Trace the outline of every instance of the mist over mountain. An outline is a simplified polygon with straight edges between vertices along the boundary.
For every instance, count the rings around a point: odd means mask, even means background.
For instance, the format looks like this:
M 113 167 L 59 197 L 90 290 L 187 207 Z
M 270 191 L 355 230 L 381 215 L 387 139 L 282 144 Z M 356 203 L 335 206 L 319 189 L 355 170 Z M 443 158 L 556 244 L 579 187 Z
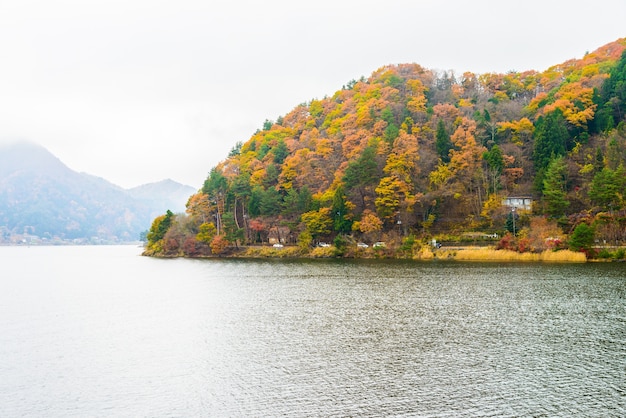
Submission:
M 153 204 L 154 206 L 165 207 L 176 213 L 185 211 L 185 205 L 189 197 L 190 193 L 194 193 L 196 190 L 189 186 L 181 184 L 170 179 L 166 179 L 161 181 L 138 186 L 127 190 L 134 198 Z
M 125 242 L 138 240 L 141 233 L 150 227 L 151 219 L 165 210 L 183 211 L 187 197 L 194 189 L 169 180 L 126 190 L 101 178 L 71 170 L 45 148 L 30 142 L 15 142 L 0 147 L 0 242 L 46 241 L 105 242 Z

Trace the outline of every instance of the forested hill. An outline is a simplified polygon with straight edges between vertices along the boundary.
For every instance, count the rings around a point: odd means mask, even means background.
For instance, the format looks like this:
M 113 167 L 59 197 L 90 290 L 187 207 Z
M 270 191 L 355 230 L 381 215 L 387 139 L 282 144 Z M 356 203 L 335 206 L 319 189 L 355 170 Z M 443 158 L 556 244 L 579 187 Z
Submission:
M 235 146 L 224 160 L 212 169 L 201 190 L 189 199 L 186 215 L 166 214 L 154 220 L 146 253 L 166 255 L 191 255 L 219 253 L 229 246 L 265 242 L 299 243 L 301 248 L 340 237 L 337 243 L 383 240 L 398 247 L 408 239 L 458 236 L 468 232 L 503 235 L 510 226 L 510 220 L 517 221 L 514 240 L 541 224 L 551 235 L 568 235 L 580 222 L 594 229 L 595 239 L 624 240 L 626 222 L 624 214 L 626 194 L 626 38 L 622 38 L 581 57 L 553 66 L 544 71 L 475 74 L 432 71 L 417 64 L 385 65 L 369 77 L 350 81 L 332 96 L 304 103 L 274 121 L 268 121 L 250 139 Z M 513 215 L 510 197 L 526 197 L 532 208 L 517 207 Z

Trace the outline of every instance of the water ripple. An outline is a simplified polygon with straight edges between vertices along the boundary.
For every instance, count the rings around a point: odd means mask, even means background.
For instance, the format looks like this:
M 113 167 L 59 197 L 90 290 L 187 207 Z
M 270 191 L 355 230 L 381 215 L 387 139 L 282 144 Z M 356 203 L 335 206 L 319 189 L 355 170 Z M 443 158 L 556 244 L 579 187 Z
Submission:
M 53 417 L 113 416 L 326 417 L 573 417 L 620 417 L 626 415 L 626 272 L 617 265 L 516 265 L 394 262 L 193 260 L 155 260 L 121 255 L 128 249 L 100 251 L 80 249 L 46 252 L 38 248 L 38 264 L 14 251 L 0 269 L 0 416 Z

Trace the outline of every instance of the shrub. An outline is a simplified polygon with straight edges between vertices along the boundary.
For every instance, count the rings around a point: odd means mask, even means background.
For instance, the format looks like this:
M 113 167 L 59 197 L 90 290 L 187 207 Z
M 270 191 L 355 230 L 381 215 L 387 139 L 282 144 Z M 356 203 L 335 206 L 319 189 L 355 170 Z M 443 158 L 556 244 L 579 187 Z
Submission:
M 334 240 L 333 243 L 335 247 L 335 255 L 338 256 L 342 256 L 344 253 L 346 249 L 347 243 L 347 241 L 344 236 L 340 235 L 337 235 Z
M 531 240 L 528 238 L 520 238 L 518 242 L 517 251 L 521 253 L 523 253 L 531 250 Z
M 189 236 L 184 239 L 183 245 L 183 251 L 185 255 L 193 257 L 199 255 L 201 251 L 200 250 L 200 246 L 203 244 L 197 240 L 196 237 Z
M 594 232 L 593 228 L 585 223 L 580 223 L 574 230 L 568 242 L 569 249 L 573 251 L 581 251 L 590 254 L 594 240 Z
M 510 250 L 512 251 L 516 250 L 515 238 L 514 238 L 512 234 L 507 232 L 500 240 L 497 244 L 496 246 L 496 250 Z
M 334 247 L 316 247 L 310 252 L 310 256 L 314 258 L 334 258 L 336 255 L 336 248 Z
M 164 242 L 163 249 L 165 254 L 168 255 L 178 255 L 180 246 L 178 239 L 168 237 L 163 240 Z
M 211 250 L 213 254 L 217 255 L 221 254 L 225 251 L 229 244 L 228 240 L 223 236 L 221 235 L 216 235 L 212 240 L 210 244 Z
M 248 257 L 256 257 L 279 258 L 289 258 L 298 257 L 302 255 L 300 248 L 296 246 L 278 248 L 263 246 L 259 246 L 255 247 L 248 247 L 243 254 L 243 256 Z
M 298 246 L 302 252 L 305 252 L 309 250 L 313 241 L 313 237 L 312 236 L 308 231 L 303 231 L 305 232 L 300 233 L 297 240 Z
M 545 239 L 545 246 L 547 249 L 555 251 L 559 249 L 563 246 L 563 241 L 559 238 L 550 237 Z
M 407 256 L 407 255 L 411 256 L 413 252 L 413 248 L 415 244 L 415 236 L 412 234 L 403 239 L 401 245 L 399 249 L 400 254 Z

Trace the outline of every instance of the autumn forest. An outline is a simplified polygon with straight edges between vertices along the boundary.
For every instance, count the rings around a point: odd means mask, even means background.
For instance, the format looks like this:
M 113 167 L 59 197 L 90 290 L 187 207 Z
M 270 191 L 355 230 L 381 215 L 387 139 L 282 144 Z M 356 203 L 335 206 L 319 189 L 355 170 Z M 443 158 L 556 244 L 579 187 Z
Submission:
M 312 100 L 273 120 L 269 120 L 245 142 L 237 142 L 226 158 L 210 171 L 202 188 L 188 199 L 186 213 L 175 214 L 170 211 L 154 220 L 147 235 L 146 254 L 161 256 L 201 256 L 239 254 L 253 247 L 300 256 L 387 256 L 413 258 L 434 242 L 455 243 L 471 242 L 521 252 L 567 249 L 585 252 L 589 257 L 623 258 L 626 233 L 626 37 L 584 55 L 541 71 L 476 74 L 429 70 L 417 64 L 387 65 L 358 80 L 352 80 L 330 97 Z

